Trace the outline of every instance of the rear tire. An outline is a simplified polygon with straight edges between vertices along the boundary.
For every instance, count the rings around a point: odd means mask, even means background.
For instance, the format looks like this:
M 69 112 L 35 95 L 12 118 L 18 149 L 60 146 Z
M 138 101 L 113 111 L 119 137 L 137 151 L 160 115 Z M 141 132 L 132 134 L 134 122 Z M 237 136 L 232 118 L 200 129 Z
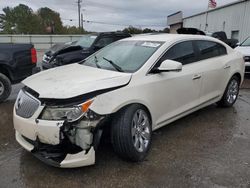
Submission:
M 144 160 L 149 150 L 151 143 L 152 131 L 151 120 L 149 115 L 146 109 L 141 105 L 137 104 L 133 104 L 119 111 L 115 116 L 112 123 L 111 132 L 111 139 L 113 147 L 115 151 L 121 158 L 135 162 L 139 162 Z
M 217 104 L 219 105 L 217 106 L 224 107 L 229 107 L 233 106 L 237 99 L 239 94 L 240 82 L 240 81 L 239 77 L 235 75 L 235 76 L 232 77 L 229 82 L 222 98 Z
M 8 77 L 7 77 L 1 73 L 0 74 L 0 103 L 5 101 L 9 96 L 11 94 L 12 86 L 11 88 L 11 83 Z

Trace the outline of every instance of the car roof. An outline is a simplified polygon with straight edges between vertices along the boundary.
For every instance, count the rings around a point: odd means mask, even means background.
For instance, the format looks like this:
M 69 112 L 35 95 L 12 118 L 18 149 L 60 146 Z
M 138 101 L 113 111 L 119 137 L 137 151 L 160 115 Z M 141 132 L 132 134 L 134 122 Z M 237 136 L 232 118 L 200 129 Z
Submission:
M 204 40 L 217 41 L 218 43 L 218 40 L 208 36 L 197 35 L 193 35 L 177 34 L 157 34 L 153 35 L 152 34 L 148 35 L 133 35 L 135 36 L 122 40 L 135 40 L 152 41 L 167 42 L 178 41 L 187 39 L 192 40 Z
M 102 35 L 108 35 L 123 36 L 132 36 L 130 34 L 123 32 L 93 32 L 95 33 L 91 33 L 89 34 L 101 36 Z

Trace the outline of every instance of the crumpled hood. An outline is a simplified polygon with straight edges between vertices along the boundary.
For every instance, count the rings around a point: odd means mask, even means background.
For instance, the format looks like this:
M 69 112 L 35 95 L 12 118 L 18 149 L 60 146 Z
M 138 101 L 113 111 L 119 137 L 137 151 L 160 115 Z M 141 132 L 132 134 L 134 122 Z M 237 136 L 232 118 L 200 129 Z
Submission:
M 52 56 L 56 54 L 60 53 L 60 51 L 64 50 L 73 46 L 74 47 L 76 42 L 69 42 L 67 43 L 59 43 L 54 45 L 46 52 L 44 53 L 47 54 L 45 55 Z M 82 48 L 78 46 L 78 48 L 82 49 L 84 48 Z
M 246 47 L 240 46 L 234 49 L 239 52 L 240 52 L 245 56 L 250 56 L 250 47 Z
M 132 74 L 128 73 L 122 73 L 113 71 L 105 70 L 87 66 L 82 65 L 75 63 L 77 64 L 73 64 L 60 67 L 41 72 L 25 79 L 22 83 L 38 93 L 40 98 L 55 99 L 66 99 L 75 97 L 92 92 L 105 89 L 122 86 L 128 84 L 131 78 Z

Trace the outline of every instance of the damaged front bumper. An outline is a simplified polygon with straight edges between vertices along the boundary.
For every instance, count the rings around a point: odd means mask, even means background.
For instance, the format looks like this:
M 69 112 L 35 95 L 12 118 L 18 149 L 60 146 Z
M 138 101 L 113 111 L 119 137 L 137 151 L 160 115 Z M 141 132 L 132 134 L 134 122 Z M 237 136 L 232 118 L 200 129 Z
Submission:
M 17 131 L 16 132 L 16 139 L 19 144 L 28 151 L 34 154 L 34 156 L 49 165 L 62 168 L 73 168 L 92 165 L 95 164 L 95 150 L 93 146 L 87 151 L 85 150 L 70 154 L 71 153 L 65 153 L 68 151 L 63 148 L 64 144 L 54 146 L 52 145 L 47 145 L 42 143 L 38 141 L 33 141 L 23 136 Z
M 16 131 L 16 140 L 20 145 L 39 159 L 48 164 L 56 167 L 67 168 L 72 168 L 92 165 L 95 164 L 95 151 L 100 139 L 100 133 L 98 128 L 104 118 L 105 117 L 101 116 L 97 118 L 96 117 L 92 120 L 85 120 L 83 119 L 76 122 L 69 123 L 65 121 L 52 121 L 42 120 L 35 118 L 43 111 L 42 107 L 39 107 L 36 113 L 30 118 L 24 118 L 17 115 L 15 109 L 13 113 L 14 126 Z

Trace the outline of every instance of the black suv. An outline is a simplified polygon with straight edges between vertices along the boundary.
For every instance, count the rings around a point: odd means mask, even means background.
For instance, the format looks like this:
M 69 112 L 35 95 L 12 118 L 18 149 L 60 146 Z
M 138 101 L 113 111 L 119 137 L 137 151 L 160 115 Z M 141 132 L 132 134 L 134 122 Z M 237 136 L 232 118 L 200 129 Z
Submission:
M 120 32 L 103 32 L 101 33 L 97 33 L 87 34 L 83 36 L 77 41 L 71 43 L 67 43 L 62 45 L 59 44 L 54 46 L 44 54 L 42 65 L 43 69 L 44 70 L 55 67 L 69 64 L 73 63 L 78 62 L 86 58 L 95 52 L 108 45 L 113 42 L 120 40 L 124 38 L 131 37 L 131 35 L 129 34 L 124 33 Z

